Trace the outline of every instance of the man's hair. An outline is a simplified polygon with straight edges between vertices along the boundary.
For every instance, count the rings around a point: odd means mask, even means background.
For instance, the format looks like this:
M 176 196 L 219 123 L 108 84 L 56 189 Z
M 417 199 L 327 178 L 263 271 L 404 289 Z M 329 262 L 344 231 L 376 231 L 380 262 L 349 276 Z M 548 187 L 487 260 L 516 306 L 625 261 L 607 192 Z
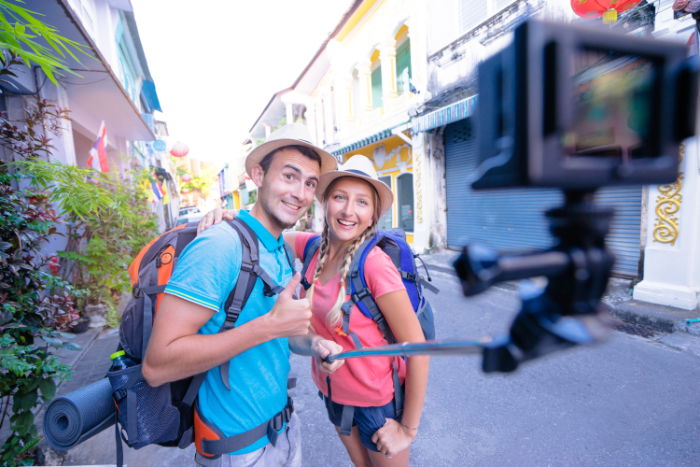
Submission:
M 287 145 L 276 149 L 263 157 L 259 164 L 262 168 L 264 173 L 268 173 L 267 172 L 270 166 L 276 153 L 284 149 L 293 149 L 299 151 L 303 155 L 308 158 L 318 163 L 320 168 L 322 164 L 320 155 L 314 150 L 306 146 L 300 145 Z

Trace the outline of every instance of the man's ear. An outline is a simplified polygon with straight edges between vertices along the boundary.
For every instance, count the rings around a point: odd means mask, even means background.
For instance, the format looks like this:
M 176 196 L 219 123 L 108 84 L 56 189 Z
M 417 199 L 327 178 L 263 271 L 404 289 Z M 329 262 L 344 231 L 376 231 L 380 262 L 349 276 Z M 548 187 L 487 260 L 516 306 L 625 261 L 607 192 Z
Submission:
M 251 168 L 251 178 L 257 187 L 261 187 L 263 183 L 264 176 L 265 174 L 263 168 L 258 163 Z

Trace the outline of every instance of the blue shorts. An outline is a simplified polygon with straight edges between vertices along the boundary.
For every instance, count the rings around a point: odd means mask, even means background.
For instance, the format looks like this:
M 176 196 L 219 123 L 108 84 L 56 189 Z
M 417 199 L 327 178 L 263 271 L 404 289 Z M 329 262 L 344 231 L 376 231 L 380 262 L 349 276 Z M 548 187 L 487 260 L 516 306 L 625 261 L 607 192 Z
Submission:
M 399 419 L 402 413 L 396 411 L 394 399 L 384 406 L 358 407 L 354 406 L 354 414 L 352 422 L 352 426 L 357 426 L 362 444 L 371 451 L 379 452 L 376 445 L 371 439 L 373 434 L 386 423 L 386 418 Z M 342 414 L 344 405 L 336 403 L 325 397 L 319 392 L 325 403 L 329 419 L 336 427 L 341 427 Z

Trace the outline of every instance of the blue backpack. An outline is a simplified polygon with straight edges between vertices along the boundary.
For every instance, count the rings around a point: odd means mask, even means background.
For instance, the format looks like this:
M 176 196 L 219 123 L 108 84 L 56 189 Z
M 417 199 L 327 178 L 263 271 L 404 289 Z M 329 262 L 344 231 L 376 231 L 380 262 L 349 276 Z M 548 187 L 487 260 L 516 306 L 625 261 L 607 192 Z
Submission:
M 350 311 L 353 305 L 357 305 L 358 309 L 366 316 L 374 320 L 389 343 L 395 343 L 396 340 L 378 306 L 369 291 L 365 278 L 364 264 L 367 256 L 374 246 L 378 246 L 389 256 L 399 272 L 426 339 L 430 340 L 435 338 L 435 331 L 433 311 L 424 294 L 424 287 L 437 294 L 438 288 L 428 282 L 432 280 L 425 264 L 412 250 L 406 239 L 404 230 L 399 229 L 377 231 L 359 247 L 352 261 L 346 281 L 348 292 L 351 298 L 340 307 L 343 312 L 342 330 L 352 338 L 356 348 L 362 347 L 358 338 L 349 328 Z M 320 246 L 320 236 L 316 235 L 309 240 L 304 250 L 302 277 L 302 284 L 307 290 L 311 285 L 306 279 L 306 274 L 311 260 Z M 426 272 L 427 282 L 419 273 L 416 262 L 418 258 Z

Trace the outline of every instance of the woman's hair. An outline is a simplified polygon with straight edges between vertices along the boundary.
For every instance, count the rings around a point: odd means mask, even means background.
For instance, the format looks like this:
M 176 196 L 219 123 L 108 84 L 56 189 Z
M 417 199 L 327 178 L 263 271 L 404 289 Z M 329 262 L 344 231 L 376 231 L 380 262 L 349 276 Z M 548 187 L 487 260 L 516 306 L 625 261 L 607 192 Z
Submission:
M 346 289 L 346 278 L 348 274 L 353 257 L 357 250 L 367 239 L 373 232 L 379 219 L 380 211 L 379 195 L 371 184 L 367 183 L 371 189 L 374 206 L 374 211 L 373 220 L 370 226 L 349 245 L 345 253 L 341 270 L 341 286 L 335 303 L 328 313 L 327 318 L 327 322 L 330 327 L 336 326 L 341 318 L 342 312 L 341 307 L 345 300 L 347 294 Z M 321 243 L 319 249 L 319 256 L 318 260 L 311 283 L 312 285 L 307 292 L 306 296 L 311 302 L 314 290 L 314 285 L 322 272 L 329 255 L 329 230 L 328 221 L 324 214 L 324 227 L 321 236 Z M 327 201 L 327 197 L 333 187 L 338 181 L 349 177 L 340 177 L 332 182 L 326 189 L 322 198 L 324 205 Z

